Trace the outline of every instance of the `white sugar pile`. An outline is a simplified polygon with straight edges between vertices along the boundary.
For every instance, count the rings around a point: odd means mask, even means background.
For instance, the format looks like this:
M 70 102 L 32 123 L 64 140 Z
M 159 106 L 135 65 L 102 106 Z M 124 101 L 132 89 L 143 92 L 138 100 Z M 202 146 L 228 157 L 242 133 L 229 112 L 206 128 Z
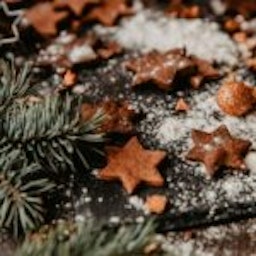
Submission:
M 236 45 L 228 35 L 220 31 L 217 23 L 211 22 L 201 19 L 188 20 L 182 19 L 175 19 L 166 17 L 161 13 L 152 12 L 148 10 L 139 12 L 134 16 L 130 18 L 124 18 L 119 26 L 111 28 L 105 28 L 101 26 L 97 26 L 95 29 L 98 34 L 108 36 L 106 37 L 115 40 L 127 49 L 142 51 L 142 52 L 153 50 L 166 51 L 175 48 L 186 48 L 189 54 L 194 54 L 210 61 L 214 60 L 219 63 L 234 65 L 238 63 L 238 49 Z

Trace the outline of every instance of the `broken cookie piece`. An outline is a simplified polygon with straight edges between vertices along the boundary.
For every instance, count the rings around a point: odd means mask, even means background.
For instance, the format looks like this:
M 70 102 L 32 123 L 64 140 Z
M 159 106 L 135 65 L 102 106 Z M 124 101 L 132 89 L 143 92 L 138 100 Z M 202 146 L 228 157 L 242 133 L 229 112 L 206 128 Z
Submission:
M 186 101 L 182 98 L 179 98 L 176 104 L 175 109 L 176 111 L 180 111 L 185 112 L 189 110 L 190 108 L 190 107 Z
M 145 206 L 146 208 L 150 213 L 161 214 L 165 211 L 167 204 L 167 197 L 164 195 L 160 195 L 157 194 L 149 196 L 146 199 Z

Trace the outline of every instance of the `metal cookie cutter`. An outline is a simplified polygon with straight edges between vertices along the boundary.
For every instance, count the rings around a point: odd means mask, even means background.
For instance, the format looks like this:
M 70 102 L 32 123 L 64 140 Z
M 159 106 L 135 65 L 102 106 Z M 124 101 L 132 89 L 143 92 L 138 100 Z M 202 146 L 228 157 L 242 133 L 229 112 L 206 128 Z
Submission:
M 4 44 L 11 44 L 16 42 L 19 40 L 20 36 L 19 32 L 18 27 L 17 27 L 20 22 L 22 18 L 23 11 L 21 10 L 10 10 L 7 4 L 3 1 L 1 1 L 0 4 L 0 9 L 2 9 L 4 13 L 7 17 L 15 17 L 11 26 L 11 31 L 12 29 L 13 36 L 11 37 L 0 39 L 0 46 Z

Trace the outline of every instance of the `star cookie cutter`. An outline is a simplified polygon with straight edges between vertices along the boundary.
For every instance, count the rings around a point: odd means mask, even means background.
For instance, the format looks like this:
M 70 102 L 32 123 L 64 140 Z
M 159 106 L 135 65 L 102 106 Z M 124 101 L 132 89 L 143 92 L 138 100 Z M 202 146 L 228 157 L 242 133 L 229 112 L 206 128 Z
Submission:
M 1 1 L 0 4 L 0 9 L 2 9 L 4 13 L 7 17 L 15 17 L 11 25 L 11 30 L 13 34 L 13 36 L 11 37 L 0 39 L 0 46 L 4 45 L 5 44 L 11 44 L 17 42 L 20 38 L 20 34 L 17 26 L 20 22 L 22 18 L 23 11 L 21 10 L 10 10 L 7 4 L 3 1 Z

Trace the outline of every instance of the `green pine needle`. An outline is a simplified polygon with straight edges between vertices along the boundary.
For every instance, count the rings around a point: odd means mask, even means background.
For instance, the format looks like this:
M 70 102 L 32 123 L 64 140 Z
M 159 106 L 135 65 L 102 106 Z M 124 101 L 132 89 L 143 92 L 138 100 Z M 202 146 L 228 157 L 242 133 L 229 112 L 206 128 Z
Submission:
M 44 223 L 44 213 L 47 212 L 43 200 L 44 195 L 48 196 L 52 186 L 51 180 L 57 177 L 47 171 L 51 170 L 55 171 L 58 175 L 62 175 L 61 170 L 70 171 L 76 169 L 75 160 L 78 156 L 85 167 L 89 168 L 89 164 L 87 160 L 90 156 L 92 150 L 98 151 L 98 145 L 103 142 L 103 134 L 96 133 L 104 117 L 102 113 L 98 112 L 89 120 L 85 121 L 81 119 L 80 103 L 79 99 L 74 99 L 70 96 L 64 97 L 58 94 L 54 95 L 48 95 L 35 101 L 30 101 L 27 93 L 30 87 L 29 76 L 29 69 L 27 65 L 18 72 L 15 68 L 13 62 L 0 62 L 0 226 L 12 230 L 15 235 L 22 233 L 35 228 Z M 43 174 L 48 175 L 47 179 L 42 178 Z
M 0 60 L 0 114 L 4 112 L 15 100 L 15 99 L 23 97 L 28 91 L 30 84 L 29 66 L 26 62 L 24 66 L 18 73 L 14 65 L 14 61 L 7 62 L 2 60 Z
M 42 195 L 49 192 L 53 188 L 53 184 L 46 179 L 36 178 L 36 174 L 39 169 L 37 165 L 33 164 L 29 165 L 19 157 L 20 153 L 18 150 L 13 152 L 5 158 L 2 157 L 0 161 L 0 226 L 3 228 L 11 229 L 16 237 L 18 236 L 20 232 L 24 232 L 36 228 L 39 224 L 43 223 L 44 218 L 43 217 L 44 212 Z
M 155 235 L 155 224 L 153 220 L 150 220 L 143 224 L 122 225 L 118 228 L 107 228 L 95 222 L 91 221 L 72 223 L 64 221 L 59 222 L 53 227 L 48 227 L 45 231 L 45 229 L 38 233 L 28 236 L 24 243 L 17 251 L 17 255 L 22 256 L 122 256 L 143 255 L 143 251 L 145 247 Z
M 62 97 L 56 95 L 54 96 L 48 96 L 36 102 L 32 102 L 20 101 L 16 102 L 9 107 L 2 116 L 2 127 L 0 131 L 1 138 L 0 143 L 0 153 L 7 153 L 17 148 L 19 148 L 27 158 L 44 167 L 47 166 L 56 172 L 63 169 L 75 170 L 73 158 L 76 154 L 87 169 L 89 166 L 86 156 L 91 153 L 90 151 L 94 150 L 96 145 L 103 142 L 103 135 L 96 132 L 104 117 L 102 113 L 98 112 L 91 119 L 86 122 L 82 122 L 80 116 L 80 103 L 68 97 Z M 81 152 L 78 146 L 78 142 L 82 143 L 84 147 L 88 149 L 86 152 Z

